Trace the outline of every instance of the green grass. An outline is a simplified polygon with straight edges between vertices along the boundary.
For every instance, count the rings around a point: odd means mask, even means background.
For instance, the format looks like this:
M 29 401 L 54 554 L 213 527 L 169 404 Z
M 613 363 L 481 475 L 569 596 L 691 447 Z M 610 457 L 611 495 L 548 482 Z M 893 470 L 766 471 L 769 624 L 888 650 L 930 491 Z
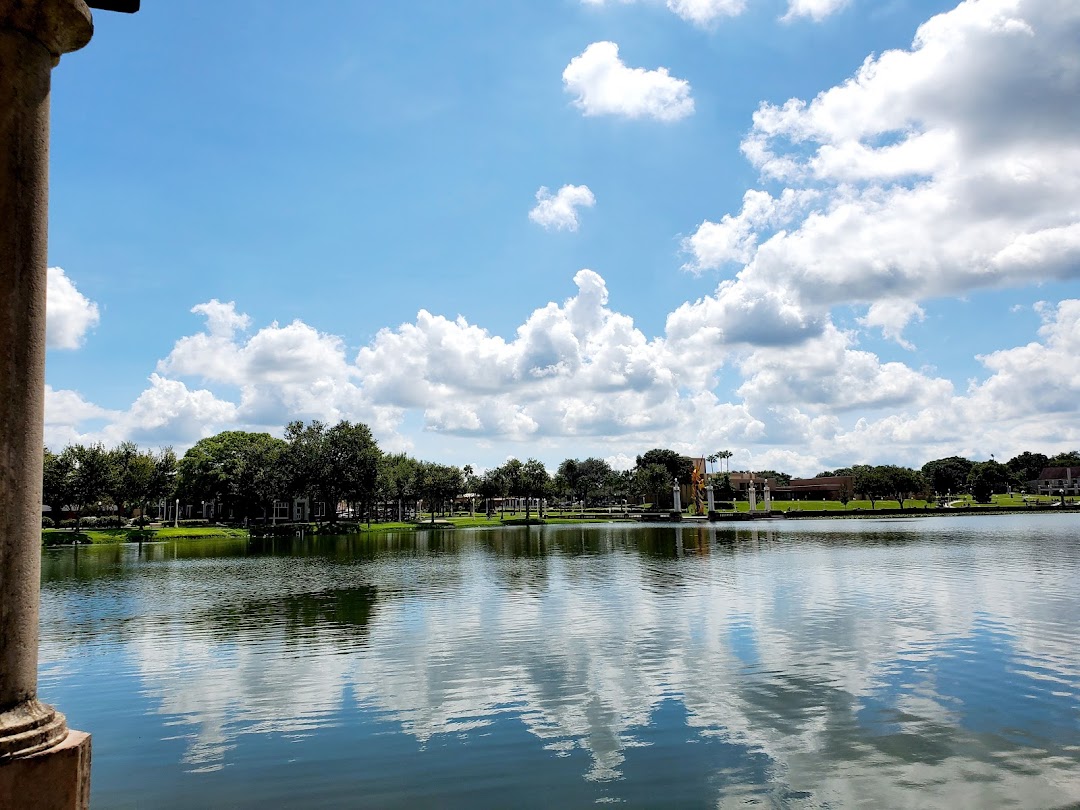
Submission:
M 140 538 L 145 542 L 185 539 L 245 539 L 248 535 L 247 530 L 222 527 L 180 527 L 176 528 L 169 527 L 158 529 L 138 529 L 134 528 L 112 529 L 85 529 L 76 533 L 70 530 L 46 529 L 42 531 L 43 545 L 59 545 L 68 544 L 78 538 L 79 542 L 95 544 L 113 544 L 138 542 Z
M 771 507 L 772 511 L 871 511 L 871 509 L 897 509 L 901 507 L 897 500 L 877 500 L 872 507 L 870 500 L 854 500 L 845 505 L 838 501 L 812 500 L 789 501 L 783 500 L 771 500 Z M 904 509 L 923 509 L 927 502 L 923 500 L 912 499 L 904 501 Z M 745 501 L 739 501 L 734 504 L 736 512 L 749 512 L 749 503 Z M 764 511 L 764 503 L 759 500 L 757 504 L 757 511 Z
M 249 537 L 246 529 L 219 527 L 193 527 L 189 528 L 181 527 L 167 527 L 155 530 L 155 539 L 159 540 L 174 539 L 193 539 L 214 538 L 243 539 Z

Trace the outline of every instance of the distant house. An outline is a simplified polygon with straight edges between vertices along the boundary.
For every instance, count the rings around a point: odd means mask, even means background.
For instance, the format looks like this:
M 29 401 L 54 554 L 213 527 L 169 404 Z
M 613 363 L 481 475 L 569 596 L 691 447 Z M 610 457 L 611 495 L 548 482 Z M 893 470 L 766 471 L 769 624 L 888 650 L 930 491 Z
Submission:
M 1037 481 L 1034 482 L 1037 494 L 1044 495 L 1056 496 L 1064 492 L 1065 495 L 1080 495 L 1080 467 L 1052 467 L 1043 469 Z
M 841 501 L 845 498 L 850 499 L 855 498 L 854 481 L 854 476 L 828 476 L 819 478 L 803 479 L 792 479 L 789 485 L 775 488 L 773 497 L 779 500 L 797 500 L 806 501 L 810 500 Z
M 774 494 L 777 489 L 776 479 L 766 478 L 746 471 L 737 471 L 728 474 L 731 487 L 741 497 L 746 496 L 751 485 L 755 485 L 760 495 L 766 483 L 769 487 Z M 713 475 L 713 481 L 714 487 L 722 481 L 723 475 Z

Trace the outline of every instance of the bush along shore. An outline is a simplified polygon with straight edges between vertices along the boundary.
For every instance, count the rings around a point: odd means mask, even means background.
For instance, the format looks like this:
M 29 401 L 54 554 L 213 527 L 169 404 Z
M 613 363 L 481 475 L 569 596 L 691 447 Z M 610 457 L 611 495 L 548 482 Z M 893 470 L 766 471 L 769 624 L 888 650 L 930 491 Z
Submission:
M 42 532 L 42 544 L 47 547 L 80 544 L 110 544 L 219 539 L 239 540 L 263 537 L 291 537 L 301 535 L 342 535 L 527 526 L 629 522 L 671 516 L 668 510 L 652 511 L 647 509 L 630 511 L 596 509 L 568 511 L 548 510 L 541 519 L 534 511 L 527 519 L 524 512 L 509 512 L 488 516 L 484 514 L 427 517 L 421 520 L 367 523 L 352 521 L 313 523 L 282 522 L 275 525 L 260 524 L 247 528 L 212 524 L 203 520 L 180 521 L 176 527 L 162 525 L 115 527 L 115 517 L 110 527 L 103 521 L 83 520 L 77 529 L 72 521 L 64 521 L 61 528 L 45 528 Z M 853 501 L 846 504 L 830 501 L 773 502 L 770 513 L 761 509 L 751 514 L 747 503 L 736 503 L 734 510 L 711 513 L 713 521 L 763 519 L 912 517 L 1080 512 L 1080 503 L 1070 502 L 1063 505 L 1052 499 L 995 497 L 990 504 L 979 504 L 970 499 L 960 499 L 945 507 L 922 501 L 910 502 L 902 509 L 896 501 L 879 501 L 872 507 L 869 502 Z M 687 512 L 681 518 L 693 519 Z

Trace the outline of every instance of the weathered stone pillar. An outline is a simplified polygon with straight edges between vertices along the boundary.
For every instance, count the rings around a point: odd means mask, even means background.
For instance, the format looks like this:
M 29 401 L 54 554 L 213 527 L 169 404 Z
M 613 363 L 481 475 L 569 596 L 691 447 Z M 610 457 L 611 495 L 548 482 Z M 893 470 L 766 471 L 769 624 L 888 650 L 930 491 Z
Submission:
M 713 485 L 711 483 L 706 487 L 707 495 L 707 505 L 708 513 L 711 513 L 715 511 L 715 497 Z
M 763 494 L 764 500 L 764 508 L 765 512 L 771 512 L 771 493 L 770 488 L 768 483 L 766 482 L 764 486 Z
M 757 498 L 756 487 L 753 481 L 751 481 L 748 489 L 749 511 L 752 513 L 756 511 L 757 507 Z
M 50 77 L 61 55 L 85 46 L 93 35 L 90 11 L 82 0 L 0 0 L 0 771 L 10 772 L 8 762 L 61 746 L 69 736 L 63 715 L 37 700 L 38 616 L 41 547 L 40 532 L 43 440 Z M 39 794 L 29 806 L 53 806 Z M 5 785 L 5 774 L 0 772 L 0 789 Z
M 682 511 L 680 484 L 676 478 L 673 485 L 673 511 L 678 512 Z

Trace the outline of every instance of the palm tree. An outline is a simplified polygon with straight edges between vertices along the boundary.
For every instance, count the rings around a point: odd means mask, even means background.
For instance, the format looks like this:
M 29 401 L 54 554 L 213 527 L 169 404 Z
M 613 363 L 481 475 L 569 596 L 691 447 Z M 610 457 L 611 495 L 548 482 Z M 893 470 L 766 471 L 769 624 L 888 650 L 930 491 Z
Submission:
M 716 455 L 718 459 L 723 461 L 727 461 L 733 456 L 733 452 L 729 450 L 722 450 L 724 451 L 719 451 Z M 730 467 L 728 462 L 726 471 L 730 473 Z

